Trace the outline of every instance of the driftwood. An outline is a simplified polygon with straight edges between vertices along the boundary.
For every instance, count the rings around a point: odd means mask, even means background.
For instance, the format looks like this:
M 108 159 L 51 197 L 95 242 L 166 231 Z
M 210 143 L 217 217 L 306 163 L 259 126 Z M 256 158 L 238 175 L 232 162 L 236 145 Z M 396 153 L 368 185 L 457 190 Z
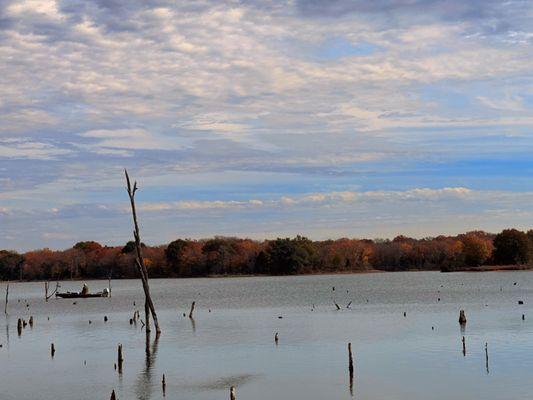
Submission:
M 135 262 L 140 274 L 145 295 L 145 310 L 146 332 L 150 332 L 150 325 L 149 318 L 151 313 L 154 322 L 155 328 L 158 335 L 161 333 L 155 308 L 150 294 L 150 290 L 148 280 L 148 274 L 142 254 L 142 249 L 140 237 L 140 231 L 137 219 L 135 203 L 135 194 L 138 189 L 136 181 L 132 186 L 126 169 L 125 173 L 127 184 L 127 190 L 130 201 L 134 226 L 134 231 L 133 231 L 135 242 L 136 254 L 136 258 Z
M 193 314 L 195 306 L 195 301 L 193 301 L 191 305 L 190 313 L 189 314 L 189 318 L 191 319 L 193 318 Z

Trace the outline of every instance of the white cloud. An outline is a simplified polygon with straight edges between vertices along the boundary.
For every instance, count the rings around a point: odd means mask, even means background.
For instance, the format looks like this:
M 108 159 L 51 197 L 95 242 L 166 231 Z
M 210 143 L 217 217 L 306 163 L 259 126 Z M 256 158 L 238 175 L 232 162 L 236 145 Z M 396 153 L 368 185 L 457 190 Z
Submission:
M 59 157 L 72 154 L 72 151 L 65 149 L 59 148 L 53 145 L 47 143 L 37 142 L 27 138 L 11 138 L 9 139 L 0 139 L 0 157 L 19 159 L 51 160 L 59 158 Z

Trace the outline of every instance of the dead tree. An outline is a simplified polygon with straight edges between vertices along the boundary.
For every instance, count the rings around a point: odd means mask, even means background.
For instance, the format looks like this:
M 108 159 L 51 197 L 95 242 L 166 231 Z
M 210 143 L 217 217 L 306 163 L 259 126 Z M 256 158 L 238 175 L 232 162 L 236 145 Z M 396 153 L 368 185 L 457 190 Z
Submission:
M 60 286 L 59 285 L 59 281 L 56 281 L 56 286 L 53 292 L 49 295 L 48 294 L 48 290 L 49 286 L 48 282 L 45 282 L 45 300 L 46 302 L 53 296 L 57 293 Z
M 127 190 L 131 205 L 134 228 L 133 234 L 134 234 L 136 254 L 136 258 L 135 262 L 141 277 L 145 298 L 145 312 L 146 332 L 150 332 L 149 316 L 152 315 L 157 335 L 161 333 L 156 312 L 150 293 L 147 268 L 146 268 L 142 254 L 142 250 L 140 236 L 140 231 L 137 219 L 135 203 L 135 194 L 138 189 L 136 181 L 132 186 L 126 169 L 125 173 L 127 184 Z

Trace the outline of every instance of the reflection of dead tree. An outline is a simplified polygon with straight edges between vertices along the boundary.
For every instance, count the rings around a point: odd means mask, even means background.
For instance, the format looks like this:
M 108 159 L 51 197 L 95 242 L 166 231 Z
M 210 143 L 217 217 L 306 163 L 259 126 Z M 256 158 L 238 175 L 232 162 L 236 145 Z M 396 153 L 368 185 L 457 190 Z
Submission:
M 147 268 L 146 268 L 142 254 L 139 225 L 138 227 L 134 195 L 138 189 L 137 182 L 134 182 L 133 187 L 131 185 L 129 176 L 126 169 L 125 173 L 127 184 L 127 190 L 131 205 L 134 228 L 134 234 L 136 253 L 136 258 L 135 262 L 140 274 L 145 295 L 145 310 L 146 332 L 150 332 L 150 323 L 149 318 L 151 313 L 153 318 L 157 336 L 161 333 L 156 312 L 150 293 Z
M 151 398 L 153 387 L 152 383 L 154 370 L 153 366 L 155 363 L 157 355 L 158 345 L 159 336 L 157 334 L 153 341 L 150 345 L 150 334 L 147 334 L 145 344 L 145 364 L 143 370 L 139 373 L 135 387 L 136 394 L 138 399 L 142 400 Z

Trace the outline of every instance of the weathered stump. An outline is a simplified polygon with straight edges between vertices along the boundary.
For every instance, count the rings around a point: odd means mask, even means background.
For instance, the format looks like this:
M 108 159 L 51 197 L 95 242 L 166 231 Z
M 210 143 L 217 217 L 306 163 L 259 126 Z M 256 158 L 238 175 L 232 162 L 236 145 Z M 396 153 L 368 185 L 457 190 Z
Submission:
M 119 374 L 122 374 L 123 359 L 122 344 L 120 344 L 118 345 L 117 354 L 117 360 L 118 370 Z
M 465 312 L 464 310 L 460 310 L 459 322 L 461 325 L 465 325 L 467 321 L 465 314 Z

